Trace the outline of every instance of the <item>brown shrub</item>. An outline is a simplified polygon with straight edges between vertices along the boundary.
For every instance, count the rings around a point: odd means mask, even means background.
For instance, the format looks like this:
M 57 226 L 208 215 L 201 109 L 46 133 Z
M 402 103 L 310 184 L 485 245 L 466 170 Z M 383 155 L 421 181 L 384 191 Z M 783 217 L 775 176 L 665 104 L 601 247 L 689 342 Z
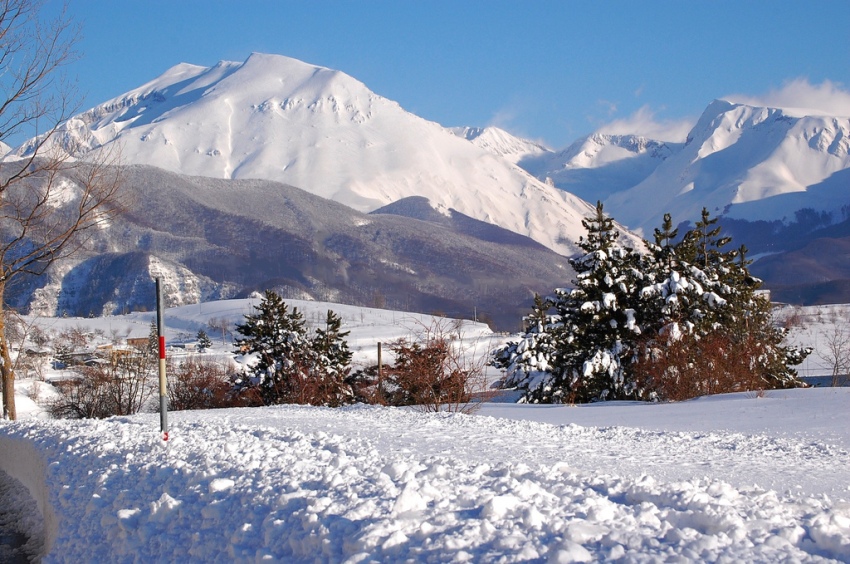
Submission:
M 210 409 L 239 406 L 244 405 L 244 400 L 233 393 L 226 366 L 220 362 L 214 360 L 194 356 L 177 363 L 171 362 L 167 370 L 167 391 L 169 402 L 169 409 L 175 411 L 201 409 Z
M 390 353 L 395 357 L 395 365 L 383 365 L 380 376 L 376 365 L 357 372 L 347 379 L 359 401 L 390 406 L 415 406 L 426 412 L 450 411 L 468 413 L 474 411 L 488 393 L 484 371 L 484 359 L 470 359 L 454 341 L 460 342 L 460 334 L 455 334 L 456 339 L 452 339 L 452 333 L 457 333 L 459 329 L 451 327 L 448 322 L 439 322 L 424 329 L 417 342 L 400 339 L 389 344 Z
M 78 368 L 78 378 L 56 383 L 62 395 L 48 405 L 48 410 L 54 417 L 65 418 L 103 418 L 115 415 L 129 415 L 139 412 L 154 392 L 154 388 L 151 384 L 153 377 L 153 363 L 150 355 L 131 353 L 127 354 L 114 354 L 95 365 Z
M 759 343 L 751 337 L 734 338 L 721 332 L 715 332 L 701 337 L 690 335 L 674 341 L 670 340 L 660 343 L 644 344 L 639 350 L 638 358 L 633 367 L 635 377 L 643 398 L 664 401 L 679 401 L 707 395 L 745 391 L 758 391 L 770 387 L 756 361 L 763 352 Z

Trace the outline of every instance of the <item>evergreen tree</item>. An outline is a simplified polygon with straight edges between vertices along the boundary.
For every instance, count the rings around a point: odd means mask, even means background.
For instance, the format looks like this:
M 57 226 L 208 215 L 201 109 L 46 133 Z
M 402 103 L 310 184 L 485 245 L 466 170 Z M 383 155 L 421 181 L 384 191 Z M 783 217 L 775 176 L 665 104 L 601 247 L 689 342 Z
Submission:
M 593 217 L 582 221 L 588 235 L 577 243 L 585 254 L 570 261 L 577 275 L 572 289 L 557 289 L 553 300 L 536 299 L 528 330 L 519 342 L 510 342 L 495 351 L 494 365 L 508 370 L 506 385 L 526 388 L 525 402 L 583 402 L 603 399 L 689 397 L 703 393 L 798 386 L 794 367 L 811 351 L 782 346 L 784 333 L 773 324 L 769 299 L 757 292 L 761 282 L 749 274 L 745 246 L 729 251 L 724 249 L 731 239 L 722 235 L 716 220 L 704 208 L 700 221 L 679 241 L 669 213 L 665 215 L 661 228 L 655 230 L 654 243 L 644 242 L 649 252 L 643 255 L 619 246 L 613 220 L 605 215 L 600 202 Z
M 153 355 L 158 356 L 159 350 L 159 336 L 157 324 L 155 318 L 150 324 L 148 339 L 147 345 L 144 351 L 145 353 Z
M 342 318 L 332 311 L 328 310 L 324 328 L 317 328 L 312 343 L 315 361 L 310 374 L 314 381 L 316 391 L 314 403 L 335 407 L 353 401 L 353 393 L 351 387 L 345 383 L 349 372 L 352 355 L 345 338 L 349 335 L 349 331 L 342 331 Z
M 782 345 L 785 333 L 773 324 L 771 304 L 765 294 L 756 293 L 762 282 L 749 273 L 745 245 L 729 252 L 723 249 L 732 239 L 722 236 L 716 219 L 703 209 L 701 219 L 679 244 L 665 247 L 672 224 L 666 214 L 663 228 L 656 231 L 656 245 L 647 244 L 650 251 L 644 262 L 658 282 L 643 289 L 642 293 L 648 318 L 657 320 L 644 345 L 642 361 L 655 366 L 654 381 L 642 392 L 645 398 L 663 391 L 678 398 L 748 389 L 766 389 L 799 385 L 793 366 L 801 362 L 811 349 L 800 350 Z M 670 379 L 686 383 L 692 390 L 680 390 L 670 385 Z
M 198 345 L 199 351 L 203 352 L 212 347 L 212 341 L 204 330 L 200 329 L 197 334 Z
M 245 324 L 237 324 L 237 330 L 243 337 L 236 339 L 236 345 L 238 352 L 255 357 L 251 369 L 251 380 L 236 382 L 241 388 L 255 386 L 265 404 L 287 403 L 298 399 L 302 382 L 313 361 L 313 354 L 307 334 L 302 314 L 294 307 L 291 312 L 280 296 L 271 290 L 267 290 L 260 304 L 254 307 L 255 313 L 245 316 Z
M 548 313 L 554 304 L 551 300 L 535 294 L 534 303 L 531 314 L 524 319 L 526 328 L 525 333 L 519 341 L 510 341 L 495 350 L 491 365 L 506 371 L 506 377 L 502 387 L 526 389 L 536 388 L 540 380 L 551 378 L 555 353 L 555 335 L 560 324 L 557 317 Z
M 641 302 L 640 307 L 648 324 L 648 337 L 657 332 L 660 336 L 674 339 L 694 331 L 697 326 L 711 322 L 705 313 L 725 304 L 725 300 L 715 293 L 722 288 L 712 268 L 700 268 L 694 261 L 698 261 L 694 235 L 689 231 L 679 243 L 673 243 L 679 231 L 672 228 L 671 214 L 665 214 L 661 229 L 655 228 L 655 243 L 644 242 L 649 252 L 641 258 L 641 268 L 645 276 L 645 284 L 640 293 Z
M 540 379 L 535 387 L 529 389 L 527 400 L 533 402 L 578 402 L 629 397 L 634 393 L 634 385 L 628 378 L 627 366 L 632 356 L 633 342 L 642 331 L 635 307 L 643 279 L 640 269 L 639 256 L 633 249 L 621 247 L 616 243 L 619 235 L 612 218 L 605 215 L 602 203 L 598 201 L 595 216 L 582 222 L 587 232 L 587 238 L 581 238 L 578 244 L 585 254 L 569 261 L 577 274 L 573 289 L 558 289 L 553 303 L 559 324 L 553 333 L 555 353 L 551 376 Z

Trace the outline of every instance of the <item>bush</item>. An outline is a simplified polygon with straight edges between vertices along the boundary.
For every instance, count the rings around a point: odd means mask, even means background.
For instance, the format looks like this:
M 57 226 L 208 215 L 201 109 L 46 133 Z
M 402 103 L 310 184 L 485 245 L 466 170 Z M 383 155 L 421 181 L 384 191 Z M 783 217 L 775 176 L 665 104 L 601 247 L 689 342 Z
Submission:
M 383 365 L 379 380 L 377 364 L 358 372 L 348 379 L 359 401 L 394 406 L 415 406 L 427 412 L 447 411 L 468 413 L 476 409 L 487 392 L 484 370 L 484 359 L 470 360 L 461 347 L 452 339 L 446 323 L 437 323 L 423 331 L 418 342 L 400 339 L 389 344 L 389 351 L 395 358 L 395 365 Z
M 243 405 L 243 401 L 232 393 L 232 388 L 225 365 L 210 359 L 191 357 L 179 363 L 170 363 L 167 372 L 167 391 L 169 402 L 169 409 L 175 411 L 201 409 L 210 409 L 239 406 Z
M 153 378 L 153 360 L 150 355 L 138 353 L 113 354 L 96 365 L 81 367 L 77 370 L 80 377 L 55 384 L 63 394 L 48 405 L 48 410 L 55 418 L 103 418 L 116 415 L 129 415 L 139 412 L 152 396 L 155 388 L 151 385 Z

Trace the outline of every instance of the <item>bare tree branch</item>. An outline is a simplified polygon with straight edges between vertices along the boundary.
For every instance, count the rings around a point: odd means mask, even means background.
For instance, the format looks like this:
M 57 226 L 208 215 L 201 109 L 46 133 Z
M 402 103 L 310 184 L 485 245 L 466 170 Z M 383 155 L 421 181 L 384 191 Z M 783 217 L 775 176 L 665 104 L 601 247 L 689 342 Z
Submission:
M 59 139 L 61 125 L 76 112 L 75 91 L 62 77 L 61 68 L 76 58 L 75 46 L 79 31 L 63 10 L 57 19 L 44 22 L 41 0 L 0 0 L 0 142 L 24 134 L 33 137 L 13 158 L 7 157 L 0 165 L 0 375 L 2 379 L 4 416 L 15 420 L 14 373 L 4 324 L 5 292 L 11 280 L 22 274 L 40 275 L 55 262 L 71 256 L 122 207 L 119 196 L 121 168 L 116 166 L 119 155 L 110 151 L 91 152 L 83 159 L 74 154 L 77 149 Z

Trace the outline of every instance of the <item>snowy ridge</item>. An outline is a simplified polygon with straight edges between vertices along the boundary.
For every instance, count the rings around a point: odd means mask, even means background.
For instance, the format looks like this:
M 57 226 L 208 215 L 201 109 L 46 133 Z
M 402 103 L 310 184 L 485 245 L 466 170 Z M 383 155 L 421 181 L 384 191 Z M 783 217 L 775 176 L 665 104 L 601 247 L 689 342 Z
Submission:
M 589 205 L 572 195 L 545 185 L 501 157 L 479 147 L 441 127 L 404 111 L 398 104 L 372 93 L 361 83 L 346 74 L 281 56 L 254 53 L 243 63 L 223 62 L 210 68 L 181 64 L 141 87 L 86 112 L 68 123 L 59 142 L 88 149 L 120 143 L 124 162 L 152 165 L 183 174 L 224 178 L 258 178 L 284 182 L 366 212 L 409 196 L 425 196 L 435 208 L 455 209 L 467 215 L 524 234 L 557 251 L 570 255 L 582 231 L 580 219 L 591 212 Z
M 520 165 L 538 178 L 552 181 L 557 187 L 575 194 L 588 202 L 605 201 L 611 195 L 636 185 L 650 175 L 663 161 L 679 151 L 683 145 L 652 140 L 645 137 L 632 135 L 615 135 L 596 133 L 578 140 L 562 151 L 531 155 L 519 161 Z M 621 220 L 615 213 L 615 219 Z
M 588 168 L 599 168 L 625 159 L 629 159 L 644 155 L 659 162 L 667 158 L 679 148 L 675 145 L 649 139 L 645 137 L 632 135 L 615 135 L 596 133 L 574 143 L 563 151 L 557 154 L 557 158 L 563 161 L 563 169 Z
M 523 159 L 549 153 L 549 149 L 538 143 L 517 137 L 500 128 L 491 126 L 486 128 L 464 127 L 450 128 L 454 134 L 466 139 L 481 148 L 503 157 L 515 164 Z
M 672 213 L 674 221 L 698 218 L 701 208 L 706 206 L 713 214 L 748 220 L 790 220 L 798 209 L 805 207 L 833 212 L 838 211 L 837 200 L 846 201 L 845 195 L 808 192 L 808 188 L 823 182 L 835 173 L 850 168 L 850 119 L 815 115 L 804 116 L 778 108 L 760 108 L 718 100 L 710 104 L 690 134 L 683 149 L 665 160 L 640 184 L 611 196 L 606 201 L 609 211 L 629 227 L 649 230 L 659 225 L 664 212 Z

